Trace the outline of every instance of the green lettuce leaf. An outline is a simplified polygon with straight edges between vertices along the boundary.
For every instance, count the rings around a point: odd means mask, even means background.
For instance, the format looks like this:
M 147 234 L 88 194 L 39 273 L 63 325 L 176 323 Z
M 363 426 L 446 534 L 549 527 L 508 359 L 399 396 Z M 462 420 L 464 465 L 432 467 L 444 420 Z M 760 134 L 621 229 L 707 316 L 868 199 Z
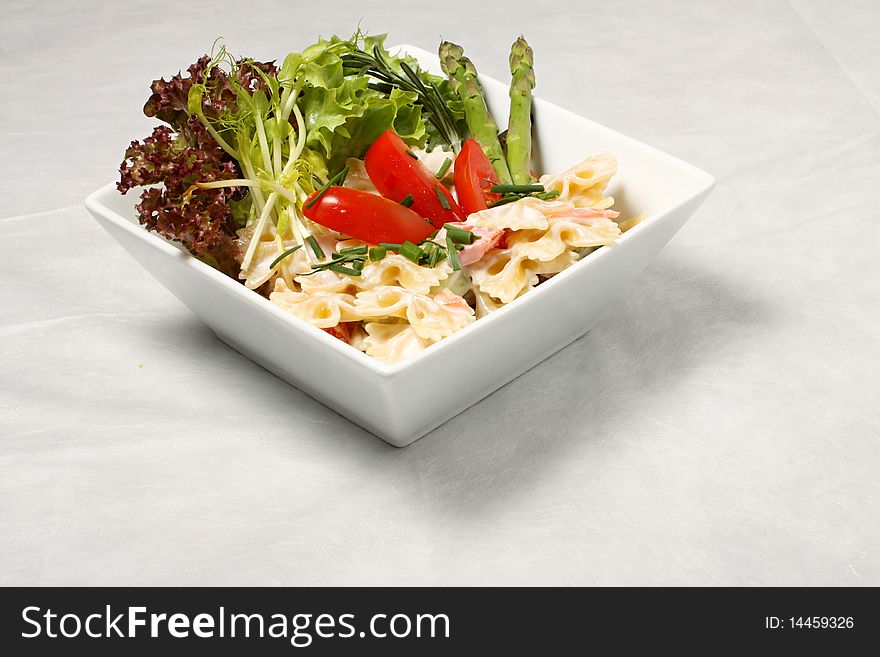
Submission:
M 398 133 L 408 144 L 424 145 L 427 134 L 416 94 L 394 88 L 388 95 L 369 87 L 367 77 L 336 77 L 332 70 L 328 70 L 328 76 L 314 76 L 321 79 L 321 86 L 307 86 L 300 101 L 307 128 L 307 145 L 315 151 L 322 153 L 327 162 L 327 168 L 331 175 L 341 169 L 348 157 L 361 158 L 372 143 L 385 131 L 391 129 Z M 330 69 L 336 69 L 336 62 L 328 61 Z M 336 80 L 336 86 L 323 86 Z

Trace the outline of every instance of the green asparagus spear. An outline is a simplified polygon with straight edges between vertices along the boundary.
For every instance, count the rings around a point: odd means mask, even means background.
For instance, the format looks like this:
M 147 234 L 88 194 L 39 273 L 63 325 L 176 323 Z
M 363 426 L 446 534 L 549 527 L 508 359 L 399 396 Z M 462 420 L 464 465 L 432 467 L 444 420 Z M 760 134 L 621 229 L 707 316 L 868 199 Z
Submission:
M 461 46 L 445 41 L 440 45 L 439 52 L 442 69 L 449 78 L 451 87 L 459 96 L 463 102 L 468 128 L 473 138 L 477 141 L 492 164 L 497 176 L 502 183 L 512 182 L 506 159 L 498 138 L 498 127 L 485 101 L 482 89 L 477 79 L 477 72 L 472 62 L 464 55 Z
M 512 179 L 514 184 L 526 184 L 531 182 L 530 164 L 531 156 L 531 92 L 535 85 L 535 77 L 533 67 L 533 52 L 522 35 L 512 44 L 509 62 L 512 76 L 510 88 L 510 111 L 506 144 L 507 161 Z

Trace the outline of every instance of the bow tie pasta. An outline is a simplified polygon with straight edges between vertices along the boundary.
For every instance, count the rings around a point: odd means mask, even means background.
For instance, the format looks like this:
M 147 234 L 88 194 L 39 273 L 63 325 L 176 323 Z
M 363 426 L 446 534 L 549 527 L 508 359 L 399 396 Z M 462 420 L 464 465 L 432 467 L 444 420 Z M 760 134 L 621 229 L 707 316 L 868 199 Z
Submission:
M 355 297 L 348 294 L 329 292 L 308 293 L 291 290 L 283 279 L 279 277 L 275 284 L 275 289 L 270 295 L 270 300 L 285 310 L 319 328 L 332 328 L 343 322 L 353 322 L 362 319 L 359 315 L 355 306 Z
M 432 268 L 423 267 L 398 254 L 388 254 L 380 261 L 366 263 L 359 277 L 353 277 L 331 271 L 323 271 L 315 274 L 298 276 L 296 281 L 305 293 L 332 292 L 342 292 L 355 293 L 383 286 L 399 286 L 406 290 L 421 294 L 427 294 L 431 288 L 436 287 L 452 273 L 452 267 L 445 261 Z
M 282 241 L 269 231 L 259 240 L 247 276 L 247 285 L 255 287 L 274 280 L 270 300 L 286 311 L 328 332 L 381 362 L 392 363 L 406 359 L 497 310 L 578 261 L 595 248 L 614 243 L 627 223 L 617 224 L 618 212 L 609 209 L 614 200 L 604 192 L 617 167 L 616 159 L 608 153 L 588 158 L 558 175 L 540 178 L 545 192 L 508 197 L 505 202 L 470 214 L 465 221 L 449 223 L 419 244 L 374 246 L 321 227 L 313 233 L 319 250 L 298 249 L 278 267 L 275 259 L 297 241 Z M 376 193 L 360 160 L 350 159 L 347 186 Z M 448 155 L 440 150 L 434 156 L 436 169 Z M 429 157 L 422 151 L 417 151 L 419 158 Z M 242 234 L 243 241 L 252 234 Z
M 386 286 L 357 294 L 355 302 L 358 312 L 365 318 L 405 318 L 419 337 L 434 342 L 450 335 L 474 321 L 474 311 L 463 298 L 454 294 L 447 289 L 442 290 L 432 297 L 407 291 L 400 287 Z
M 363 325 L 367 335 L 361 342 L 361 348 L 369 355 L 383 362 L 392 363 L 416 354 L 432 343 L 418 336 L 411 326 L 405 322 L 397 323 L 388 323 L 370 322 Z
M 507 229 L 507 248 L 490 250 L 482 259 L 470 266 L 473 283 L 476 288 L 503 303 L 509 303 L 521 294 L 539 283 L 539 277 L 556 274 L 572 264 L 578 259 L 580 249 L 611 244 L 621 233 L 613 219 L 618 216 L 618 212 L 573 207 L 569 204 L 556 201 L 551 202 L 531 198 L 485 210 L 472 215 L 470 219 L 476 226 Z
M 615 157 L 607 153 L 590 157 L 557 175 L 545 175 L 540 178 L 540 182 L 547 191 L 560 191 L 559 201 L 572 204 L 576 207 L 583 207 L 597 209 L 607 209 L 613 205 L 614 199 L 604 195 L 606 186 L 617 170 L 617 161 Z

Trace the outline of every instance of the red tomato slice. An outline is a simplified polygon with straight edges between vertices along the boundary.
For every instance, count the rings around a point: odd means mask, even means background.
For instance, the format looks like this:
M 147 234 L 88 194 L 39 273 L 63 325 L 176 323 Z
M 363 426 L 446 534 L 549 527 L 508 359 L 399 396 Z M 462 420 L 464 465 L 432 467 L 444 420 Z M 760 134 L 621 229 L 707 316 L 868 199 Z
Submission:
M 321 225 L 371 244 L 377 244 L 381 242 L 400 243 L 407 241 L 417 243 L 427 238 L 434 230 L 431 224 L 410 209 L 393 201 L 371 193 L 343 187 L 333 186 L 328 189 L 313 206 L 307 207 L 318 192 L 313 193 L 303 205 L 303 214 L 310 220 Z
M 461 207 L 467 215 L 486 209 L 489 201 L 499 199 L 500 195 L 490 193 L 489 189 L 499 181 L 490 161 L 476 141 L 469 138 L 464 143 L 460 152 L 455 161 L 454 170 L 454 183 L 459 203 Z
M 351 337 L 350 323 L 340 323 L 335 326 L 328 328 L 323 328 L 322 330 L 346 343 L 350 343 Z
M 413 211 L 430 220 L 434 227 L 439 229 L 446 223 L 464 221 L 465 215 L 449 191 L 435 178 L 435 174 L 422 164 L 398 135 L 389 129 L 374 142 L 367 152 L 365 158 L 366 170 L 373 184 L 382 195 L 396 202 L 400 202 L 409 194 L 414 200 L 410 207 Z M 439 194 L 446 199 L 445 205 L 440 199 Z

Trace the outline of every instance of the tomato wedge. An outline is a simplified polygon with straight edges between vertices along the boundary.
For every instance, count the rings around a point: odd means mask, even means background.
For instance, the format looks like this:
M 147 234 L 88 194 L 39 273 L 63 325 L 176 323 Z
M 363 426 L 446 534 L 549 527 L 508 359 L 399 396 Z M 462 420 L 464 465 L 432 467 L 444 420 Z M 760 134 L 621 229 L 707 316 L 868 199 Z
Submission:
M 318 192 L 313 193 L 306 201 L 303 207 L 303 214 L 312 221 L 326 227 L 344 234 L 374 245 L 381 242 L 400 243 L 407 241 L 417 243 L 427 238 L 434 230 L 431 224 L 410 209 L 400 204 L 372 193 L 338 186 L 332 186 L 326 190 L 316 203 L 307 208 Z
M 446 224 L 465 220 L 465 215 L 449 191 L 435 178 L 435 174 L 422 164 L 398 135 L 389 129 L 380 136 L 368 150 L 365 157 L 366 170 L 373 184 L 382 195 L 396 202 L 400 202 L 409 195 L 414 200 L 410 206 L 413 211 L 426 218 L 438 229 Z
M 464 143 L 454 165 L 454 184 L 460 206 L 467 215 L 486 209 L 489 201 L 496 200 L 501 196 L 489 192 L 490 188 L 499 181 L 490 161 L 476 141 L 469 138 Z

